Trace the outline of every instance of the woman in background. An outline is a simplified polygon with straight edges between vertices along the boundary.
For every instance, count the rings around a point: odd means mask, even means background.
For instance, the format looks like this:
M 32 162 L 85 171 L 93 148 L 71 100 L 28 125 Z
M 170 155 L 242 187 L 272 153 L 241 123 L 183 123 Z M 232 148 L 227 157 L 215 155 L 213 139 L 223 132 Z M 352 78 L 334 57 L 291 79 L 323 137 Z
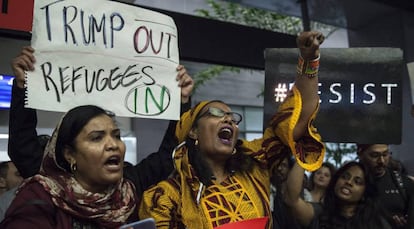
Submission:
M 311 202 L 315 202 L 317 203 L 322 201 L 327 187 L 330 181 L 336 170 L 336 169 L 333 164 L 332 164 L 328 162 L 324 162 L 321 167 L 317 170 L 311 173 L 308 184 L 308 189 L 305 189 L 305 201 Z
M 287 191 L 285 195 L 285 201 L 296 218 L 299 223 L 304 227 L 310 229 L 389 229 L 390 227 L 386 222 L 381 210 L 374 200 L 377 193 L 373 184 L 365 168 L 361 163 L 352 161 L 342 166 L 335 174 L 331 180 L 326 190 L 324 199 L 322 203 L 310 203 L 301 198 L 300 194 L 302 187 L 301 183 L 303 179 L 304 169 L 296 163 L 288 174 L 287 185 Z

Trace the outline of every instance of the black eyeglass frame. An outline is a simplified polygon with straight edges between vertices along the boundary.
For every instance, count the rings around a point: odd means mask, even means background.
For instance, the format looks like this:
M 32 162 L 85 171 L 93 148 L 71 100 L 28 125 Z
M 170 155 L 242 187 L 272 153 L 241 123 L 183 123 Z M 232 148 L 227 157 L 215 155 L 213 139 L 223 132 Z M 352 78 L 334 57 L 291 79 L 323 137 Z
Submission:
M 197 121 L 203 117 L 209 115 L 213 116 L 214 117 L 222 118 L 226 116 L 226 115 L 230 115 L 232 118 L 232 122 L 236 124 L 237 125 L 241 122 L 243 118 L 242 115 L 236 112 L 226 112 L 219 108 L 215 107 L 209 107 L 206 112 L 198 116 Z

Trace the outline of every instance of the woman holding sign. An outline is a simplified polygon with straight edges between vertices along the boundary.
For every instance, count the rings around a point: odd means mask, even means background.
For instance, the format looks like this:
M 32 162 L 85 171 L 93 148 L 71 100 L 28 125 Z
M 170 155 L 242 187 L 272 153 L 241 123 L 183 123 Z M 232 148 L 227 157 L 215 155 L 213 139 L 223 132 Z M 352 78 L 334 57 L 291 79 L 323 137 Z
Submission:
M 298 161 L 311 170 L 317 169 L 322 163 L 324 148 L 319 135 L 311 124 L 317 112 L 319 103 L 317 74 L 319 65 L 319 47 L 323 40 L 323 35 L 318 32 L 304 32 L 297 39 L 297 44 L 300 49 L 298 72 L 293 89 L 282 104 L 265 131 L 263 137 L 252 141 L 238 140 L 238 125 L 242 119 L 242 115 L 231 111 L 228 105 L 220 101 L 203 101 L 190 110 L 183 114 L 176 128 L 176 136 L 180 143 L 176 148 L 174 155 L 175 170 L 172 177 L 145 191 L 139 211 L 140 218 L 154 218 L 158 228 L 212 228 L 233 222 L 265 217 L 271 218 L 266 228 L 272 228 L 271 213 L 269 205 L 269 200 L 271 168 L 281 157 L 280 151 L 288 145 Z
M 36 125 L 37 119 L 35 110 L 24 108 L 25 78 L 24 71 L 33 69 L 34 56 L 32 47 L 24 47 L 20 55 L 13 60 L 12 67 L 16 77 L 13 84 L 9 126 L 9 155 L 25 178 L 31 177 L 20 190 L 15 202 L 6 214 L 7 219 L 0 226 L 8 228 L 30 226 L 38 228 L 75 228 L 79 225 L 89 225 L 108 228 L 117 227 L 123 223 L 137 220 L 138 214 L 135 206 L 144 189 L 167 177 L 172 170 L 171 155 L 172 150 L 177 143 L 174 137 L 175 121 L 171 122 L 158 152 L 152 154 L 135 166 L 130 165 L 124 166 L 125 145 L 119 138 L 119 130 L 113 122 L 112 115 L 98 107 L 92 106 L 83 106 L 75 108 L 66 114 L 54 133 L 54 139 L 49 144 L 44 158 L 37 140 Z M 177 80 L 181 90 L 182 109 L 189 107 L 191 94 L 193 87 L 193 81 L 183 66 L 177 66 Z M 38 172 L 42 163 L 41 173 Z M 111 209 L 111 216 L 107 210 Z M 28 193 L 31 189 L 36 191 Z
M 113 114 L 95 106 L 87 105 L 74 108 L 66 113 L 56 128 L 46 148 L 40 171 L 37 175 L 25 180 L 8 210 L 4 219 L 1 224 L 2 228 L 24 228 L 28 226 L 36 226 L 40 228 L 116 228 L 125 223 L 130 216 L 136 221 L 137 216 L 133 214 L 136 206 L 137 198 L 134 186 L 128 179 L 123 179 L 123 164 L 126 148 L 120 137 L 120 131 L 115 122 Z

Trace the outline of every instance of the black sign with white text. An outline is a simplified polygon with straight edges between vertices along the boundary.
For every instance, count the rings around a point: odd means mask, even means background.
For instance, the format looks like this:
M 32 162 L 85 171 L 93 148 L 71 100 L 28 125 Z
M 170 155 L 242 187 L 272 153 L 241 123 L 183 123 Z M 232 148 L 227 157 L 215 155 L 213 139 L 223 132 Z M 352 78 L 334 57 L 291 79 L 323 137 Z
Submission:
M 404 68 L 402 50 L 395 48 L 327 48 L 321 50 L 319 77 L 320 110 L 314 124 L 322 136 L 324 142 L 374 143 L 401 144 L 402 106 L 402 72 Z M 299 53 L 297 49 L 267 49 L 265 53 L 265 79 L 264 124 L 267 124 L 279 105 L 286 96 L 287 91 L 292 87 L 296 73 L 296 67 Z

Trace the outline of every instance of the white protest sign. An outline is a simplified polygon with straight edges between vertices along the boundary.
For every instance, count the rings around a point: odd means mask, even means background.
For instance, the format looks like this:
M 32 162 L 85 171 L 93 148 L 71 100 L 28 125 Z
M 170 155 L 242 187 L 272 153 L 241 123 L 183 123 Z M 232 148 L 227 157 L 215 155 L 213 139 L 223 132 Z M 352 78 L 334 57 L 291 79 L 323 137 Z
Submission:
M 176 69 L 179 59 L 177 29 L 172 18 L 163 14 L 134 6 L 105 0 L 35 0 L 32 36 L 32 46 L 35 50 L 36 63 L 34 72 L 27 72 L 27 107 L 45 110 L 65 112 L 78 105 L 93 104 L 115 112 L 117 116 L 167 119 L 179 119 L 180 111 L 180 89 L 175 79 L 177 74 Z

